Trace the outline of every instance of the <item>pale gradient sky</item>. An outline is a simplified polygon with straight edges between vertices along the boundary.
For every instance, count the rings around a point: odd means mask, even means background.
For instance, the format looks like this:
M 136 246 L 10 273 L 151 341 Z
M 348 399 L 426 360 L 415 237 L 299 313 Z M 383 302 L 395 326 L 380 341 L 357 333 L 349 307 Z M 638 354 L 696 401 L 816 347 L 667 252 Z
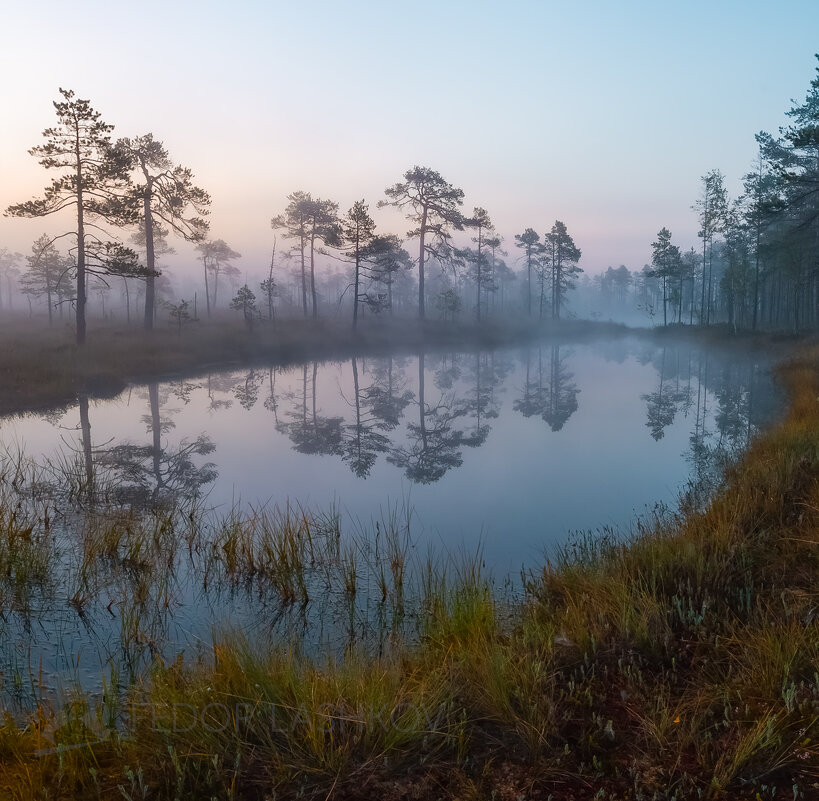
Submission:
M 213 196 L 211 237 L 222 237 L 245 256 L 238 266 L 252 275 L 264 270 L 272 241 L 269 218 L 283 209 L 287 193 L 299 188 L 338 201 L 344 210 L 362 196 L 383 228 L 404 235 L 407 225 L 392 213 L 374 209 L 384 190 L 414 164 L 432 167 L 466 192 L 465 207 L 485 206 L 513 254 L 513 235 L 530 226 L 542 233 L 559 217 L 584 253 L 580 264 L 591 274 L 621 262 L 636 270 L 650 258 L 650 243 L 663 225 L 683 248 L 697 244 L 693 204 L 702 173 L 720 167 L 734 193 L 756 155 L 754 132 L 779 128 L 792 98 L 802 101 L 815 70 L 819 38 L 819 2 L 749 2 L 533 2 L 326 0 L 291 2 L 159 2 L 0 0 L 0 71 L 0 208 L 40 193 L 49 176 L 26 152 L 54 120 L 52 103 L 61 85 L 90 100 L 121 137 L 153 132 Z M 67 229 L 69 219 L 43 221 L 0 219 L 0 244 L 25 253 L 39 233 Z M 189 247 L 177 245 L 176 270 L 194 259 Z

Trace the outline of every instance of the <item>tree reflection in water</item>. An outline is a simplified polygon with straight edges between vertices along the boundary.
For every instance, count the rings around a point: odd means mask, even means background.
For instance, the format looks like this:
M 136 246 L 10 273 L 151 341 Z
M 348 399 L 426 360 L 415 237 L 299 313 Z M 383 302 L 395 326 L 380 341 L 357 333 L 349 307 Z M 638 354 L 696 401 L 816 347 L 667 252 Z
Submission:
M 191 499 L 199 497 L 203 488 L 216 480 L 218 473 L 213 462 L 197 463 L 196 458 L 215 452 L 215 444 L 204 432 L 191 441 L 183 440 L 174 447 L 163 446 L 162 437 L 175 427 L 170 417 L 162 417 L 160 413 L 160 392 L 158 383 L 151 383 L 147 387 L 150 413 L 142 418 L 151 437 L 151 444 L 117 443 L 94 447 L 91 442 L 87 403 L 80 403 L 80 412 L 83 447 L 87 468 L 97 481 L 104 475 L 104 482 L 120 503 L 146 507 L 162 501 L 177 499 Z
M 568 362 L 572 353 L 560 352 L 561 345 L 556 343 L 549 347 L 548 364 L 544 370 L 543 347 L 537 347 L 537 367 L 533 371 L 531 350 L 527 348 L 525 357 L 526 373 L 523 395 L 513 403 L 513 408 L 526 417 L 540 416 L 553 432 L 560 431 L 578 409 L 578 395 L 580 391 L 573 381 L 574 375 L 568 370 Z
M 454 428 L 454 423 L 462 414 L 452 399 L 445 399 L 442 394 L 434 405 L 427 404 L 425 388 L 425 355 L 422 351 L 418 358 L 418 423 L 407 422 L 408 445 L 394 448 L 386 460 L 401 468 L 409 480 L 415 483 L 428 484 L 439 480 L 452 468 L 458 467 L 463 463 L 461 449 L 464 443 L 463 431 Z
M 253 486 L 253 471 L 287 471 L 293 448 L 309 467 L 289 484 L 318 499 L 322 479 L 318 457 L 324 457 L 333 488 L 346 478 L 367 504 L 377 507 L 403 478 L 417 485 L 443 484 L 416 492 L 434 513 L 447 504 L 455 506 L 455 527 L 463 516 L 480 524 L 493 504 L 504 518 L 487 523 L 503 538 L 515 523 L 546 541 L 551 534 L 539 522 L 570 507 L 577 514 L 577 499 L 560 498 L 571 480 L 582 492 L 588 454 L 608 457 L 617 470 L 643 459 L 642 470 L 613 482 L 621 495 L 675 457 L 675 446 L 691 465 L 674 464 L 666 475 L 691 478 L 690 499 L 704 500 L 721 479 L 723 467 L 782 407 L 761 357 L 665 341 L 660 347 L 636 339 L 591 346 L 549 342 L 521 348 L 517 359 L 511 352 L 423 353 L 418 356 L 353 357 L 346 362 L 246 369 L 136 388 L 108 406 L 80 396 L 76 409 L 52 413 L 35 422 L 69 447 L 62 447 L 66 486 L 57 468 L 36 485 L 35 492 L 72 494 L 89 518 L 113 509 L 95 499 L 113 499 L 117 522 L 110 540 L 97 541 L 94 526 L 82 526 L 60 546 L 68 557 L 59 591 L 31 583 L 5 587 L 8 616 L 26 613 L 0 637 L 0 671 L 12 675 L 19 645 L 30 643 L 38 609 L 51 611 L 71 598 L 72 609 L 60 609 L 65 628 L 40 637 L 53 645 L 52 666 L 69 652 L 61 641 L 81 642 L 92 660 L 118 652 L 151 655 L 163 642 L 186 647 L 207 634 L 213 621 L 230 616 L 249 624 L 267 623 L 282 612 L 271 599 L 276 584 L 269 577 L 244 596 L 236 585 L 187 584 L 193 574 L 166 557 L 176 546 L 161 524 L 165 501 L 202 497 L 216 479 L 220 455 L 232 486 Z M 227 525 L 209 545 L 181 540 L 207 583 L 243 549 L 257 559 L 256 541 L 228 543 L 231 531 Z M 630 518 L 634 508 L 610 510 L 617 502 L 605 497 L 592 513 Z M 332 539 L 332 564 L 352 558 L 340 538 Z M 272 548 L 268 568 L 273 576 L 287 554 Z M 568 481 L 562 482 L 563 460 L 579 452 Z M 487 472 L 473 471 L 459 484 L 454 473 L 471 465 Z M 605 395 L 610 380 L 620 381 L 611 402 Z M 445 511 L 432 525 L 453 526 Z M 477 493 L 484 493 L 471 510 L 461 511 Z M 102 560 L 83 565 L 87 554 L 102 554 Z M 181 628 L 202 624 L 187 640 Z M 323 523 L 310 517 L 311 538 Z M 537 495 L 551 475 L 551 492 Z M 130 439 L 111 431 L 129 427 Z M 358 479 L 381 482 L 361 487 Z M 597 476 L 610 476 L 604 464 Z
M 274 430 L 286 436 L 299 454 L 340 458 L 358 478 L 368 479 L 381 456 L 414 483 L 430 485 L 464 463 L 465 450 L 483 447 L 492 435 L 492 428 L 503 412 L 503 396 L 510 377 L 519 387 L 509 406 L 525 418 L 540 418 L 549 432 L 561 432 L 580 409 L 581 390 L 575 377 L 575 352 L 564 343 L 554 342 L 523 347 L 517 360 L 508 352 L 475 351 L 467 353 L 418 354 L 414 377 L 405 370 L 411 359 L 391 355 L 377 358 L 352 357 L 347 363 L 307 363 L 295 368 L 274 367 L 208 375 L 204 381 L 183 380 L 146 389 L 151 413 L 144 417 L 150 442 L 92 444 L 89 397 L 79 397 L 80 438 L 76 459 L 84 484 L 91 489 L 101 470 L 118 485 L 119 498 L 145 503 L 170 495 L 194 497 L 217 477 L 214 464 L 200 460 L 214 451 L 214 444 L 205 433 L 170 447 L 163 441 L 171 435 L 174 422 L 159 410 L 171 394 L 186 405 L 199 389 L 205 391 L 210 414 L 222 414 L 235 407 L 251 412 L 264 394 L 263 407 L 273 414 Z M 655 388 L 636 397 L 645 405 L 645 425 L 652 440 L 660 442 L 677 419 L 692 420 L 686 458 L 692 463 L 692 481 L 711 486 L 725 464 L 774 413 L 778 402 L 763 363 L 753 358 L 737 359 L 728 354 L 668 341 L 658 348 L 639 341 L 616 340 L 600 344 L 595 352 L 609 362 L 623 363 L 630 358 L 657 371 Z M 324 402 L 336 410 L 331 415 L 322 411 L 318 385 L 324 386 Z M 335 383 L 338 397 L 328 394 Z

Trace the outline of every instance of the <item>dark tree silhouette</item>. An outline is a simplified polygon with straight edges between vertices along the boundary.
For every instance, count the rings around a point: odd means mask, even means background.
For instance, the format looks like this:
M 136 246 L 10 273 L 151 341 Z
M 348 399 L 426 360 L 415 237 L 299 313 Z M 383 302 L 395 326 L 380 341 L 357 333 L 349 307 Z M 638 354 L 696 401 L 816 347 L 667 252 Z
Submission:
M 538 361 L 536 375 L 532 375 L 529 349 L 526 356 L 526 380 L 522 397 L 514 401 L 513 408 L 526 417 L 538 415 L 547 423 L 552 431 L 558 432 L 578 409 L 578 395 L 580 391 L 572 380 L 573 376 L 566 365 L 567 355 L 561 356 L 559 344 L 550 345 L 548 364 L 544 370 L 542 347 L 538 347 Z
M 131 167 L 133 185 L 130 191 L 143 227 L 148 272 L 145 295 L 144 327 L 149 330 L 153 328 L 155 307 L 155 224 L 160 220 L 179 236 L 190 242 L 203 242 L 209 227 L 204 217 L 209 213 L 210 197 L 205 191 L 194 185 L 192 170 L 173 164 L 163 144 L 149 133 L 133 139 L 124 138 L 117 141 L 115 147 L 122 160 Z
M 181 300 L 179 304 L 167 304 L 168 313 L 171 324 L 177 328 L 177 333 L 180 338 L 183 326 L 194 321 L 194 318 L 191 316 L 189 303 L 185 300 Z
M 565 295 L 569 290 L 575 287 L 575 277 L 583 270 L 576 265 L 581 256 L 581 251 L 576 246 L 565 225 L 562 221 L 557 220 L 549 233 L 544 236 L 544 247 L 549 256 L 549 262 L 551 270 L 552 300 L 552 318 L 559 319 Z
M 382 422 L 385 430 L 391 430 L 397 427 L 405 409 L 414 397 L 413 393 L 406 389 L 406 379 L 402 368 L 394 366 L 394 357 L 390 356 L 377 362 L 374 370 L 375 380 L 365 392 L 370 409 L 373 415 Z
M 150 414 L 143 417 L 147 431 L 151 436 L 151 443 L 147 445 L 124 443 L 97 449 L 94 455 L 96 465 L 111 479 L 118 502 L 145 507 L 178 499 L 191 500 L 200 496 L 203 488 L 214 481 L 219 474 L 212 462 L 197 464 L 195 457 L 207 456 L 215 451 L 215 446 L 208 436 L 201 434 L 192 441 L 183 441 L 171 450 L 162 446 L 162 435 L 174 429 L 174 421 L 162 417 L 159 387 L 155 381 L 147 385 Z
M 45 143 L 29 150 L 44 168 L 60 171 L 61 175 L 53 179 L 41 198 L 10 206 L 6 211 L 6 215 L 33 218 L 45 217 L 68 209 L 75 210 L 76 228 L 63 235 L 75 238 L 76 282 L 75 306 L 76 312 L 76 342 L 82 346 L 86 339 L 87 273 L 148 277 L 149 272 L 140 266 L 133 251 L 112 240 L 103 240 L 97 233 L 87 230 L 93 221 L 103 220 L 116 225 L 133 224 L 137 221 L 131 205 L 125 201 L 128 184 L 128 163 L 111 147 L 110 136 L 113 126 L 103 122 L 88 100 L 75 99 L 74 92 L 60 88 L 63 101 L 53 103 L 59 124 L 44 131 Z
M 279 296 L 279 288 L 273 276 L 276 252 L 276 239 L 274 236 L 274 242 L 269 269 L 268 278 L 261 282 L 260 288 L 266 298 L 268 310 L 268 319 L 273 322 L 274 316 L 274 310 L 273 299 Z
M 313 199 L 310 193 L 298 191 L 288 195 L 288 204 L 283 213 L 272 218 L 271 225 L 274 229 L 283 230 L 285 238 L 296 239 L 295 249 L 300 256 L 302 296 L 304 316 L 308 316 L 306 263 L 308 249 L 309 255 L 312 317 L 318 317 L 318 301 L 315 277 L 315 255 L 318 242 L 333 245 L 338 244 L 339 231 L 337 218 L 338 204 L 328 200 Z
M 702 240 L 703 244 L 702 262 L 703 266 L 700 322 L 709 325 L 711 317 L 713 270 L 713 243 L 715 234 L 723 230 L 727 209 L 727 195 L 724 185 L 724 177 L 719 170 L 712 170 L 702 177 L 702 192 L 694 207 L 698 213 L 700 228 L 698 235 Z M 706 281 L 706 263 L 708 268 Z
M 0 248 L 0 312 L 4 307 L 3 282 L 5 280 L 8 290 L 8 308 L 11 309 L 11 280 L 20 274 L 18 266 L 23 258 L 21 254 L 12 252 L 5 248 Z M 46 238 L 47 244 L 53 244 L 53 239 Z
M 342 445 L 342 459 L 349 464 L 356 476 L 363 478 L 368 476 L 379 454 L 389 451 L 391 442 L 383 432 L 388 426 L 372 411 L 372 400 L 367 391 L 360 388 L 357 360 L 353 356 L 351 363 L 353 378 L 353 405 L 355 416 L 354 422 L 344 426 L 344 437 Z
M 364 300 L 372 310 L 379 311 L 386 307 L 392 316 L 393 310 L 393 286 L 401 271 L 405 271 L 411 266 L 412 262 L 410 255 L 403 247 L 400 239 L 394 235 L 375 236 L 372 241 L 368 252 L 365 256 L 365 272 L 374 283 L 382 285 L 387 289 L 385 293 L 378 292 L 374 297 L 368 292 L 364 294 Z
M 268 370 L 268 377 L 269 389 L 268 396 L 264 402 L 264 407 L 273 413 L 275 422 L 278 426 L 278 412 L 279 402 L 276 393 L 276 387 L 277 367 L 270 367 Z
M 256 305 L 256 296 L 245 283 L 238 291 L 235 297 L 231 300 L 230 307 L 231 310 L 242 312 L 245 323 L 250 330 L 252 330 L 254 321 L 260 314 Z
M 238 276 L 241 272 L 231 262 L 235 259 L 240 258 L 241 254 L 231 249 L 223 239 L 203 242 L 196 246 L 204 268 L 207 312 L 209 317 L 216 306 L 218 291 L 218 280 L 220 275 L 224 274 L 231 278 Z M 213 275 L 213 292 L 211 297 L 208 277 L 209 273 Z
M 478 322 L 481 322 L 482 298 L 484 291 L 492 291 L 494 287 L 492 279 L 492 265 L 489 256 L 486 239 L 492 235 L 494 227 L 486 210 L 480 207 L 475 207 L 471 218 L 463 219 L 464 226 L 475 229 L 478 234 L 471 240 L 476 244 L 476 248 L 466 248 L 457 251 L 458 255 L 467 265 L 467 270 L 469 277 L 476 286 L 476 314 Z
M 463 191 L 452 186 L 438 173 L 428 168 L 415 166 L 404 174 L 404 180 L 384 190 L 388 200 L 380 202 L 379 206 L 389 205 L 406 210 L 408 219 L 417 226 L 408 232 L 407 237 L 419 237 L 418 273 L 419 277 L 419 319 L 425 319 L 425 260 L 430 255 L 443 264 L 451 263 L 455 251 L 450 241 L 452 229 L 463 230 L 463 219 L 459 209 L 463 202 Z
M 494 354 L 479 351 L 475 354 L 471 374 L 473 388 L 467 399 L 461 401 L 457 408 L 462 415 L 475 418 L 475 426 L 472 432 L 464 437 L 463 444 L 470 447 L 477 447 L 485 442 L 490 430 L 490 426 L 487 421 L 497 418 L 499 414 L 499 406 L 495 393 L 496 388 L 502 379 L 502 375 L 495 370 Z
M 312 315 L 315 319 L 318 314 L 318 300 L 315 275 L 315 255 L 318 242 L 333 246 L 338 245 L 340 240 L 338 217 L 338 204 L 328 200 L 316 199 L 309 204 L 310 215 L 308 236 L 310 251 L 310 279 L 312 306 Z
M 647 408 L 647 420 L 646 425 L 650 430 L 652 438 L 658 441 L 664 437 L 665 429 L 673 423 L 679 406 L 686 398 L 687 394 L 668 380 L 666 373 L 666 347 L 661 350 L 659 373 L 659 381 L 658 388 L 653 392 L 642 396 Z
M 244 409 L 249 410 L 254 407 L 258 400 L 259 392 L 264 379 L 263 375 L 259 372 L 255 370 L 250 370 L 246 375 L 243 381 L 240 381 L 235 387 L 233 393 L 235 398 Z
M 424 353 L 419 354 L 418 398 L 419 420 L 418 424 L 408 423 L 409 444 L 404 447 L 395 448 L 387 458 L 389 462 L 403 469 L 407 478 L 415 483 L 429 484 L 440 480 L 449 470 L 462 465 L 463 432 L 453 428 L 454 421 L 461 416 L 459 411 L 453 409 L 453 404 L 445 402 L 442 398 L 435 406 L 427 405 L 425 398 Z
M 312 211 L 312 199 L 308 193 L 298 191 L 286 196 L 289 202 L 283 213 L 271 218 L 271 228 L 284 231 L 284 237 L 288 239 L 295 239 L 296 243 L 293 249 L 299 254 L 301 275 L 301 291 L 304 317 L 308 316 L 306 258 L 306 251 L 309 239 L 310 224 Z
M 580 391 L 572 381 L 573 375 L 568 369 L 566 363 L 568 356 L 560 356 L 560 344 L 553 344 L 550 349 L 550 357 L 549 374 L 547 384 L 547 405 L 542 414 L 544 421 L 548 423 L 552 431 L 559 431 L 578 409 L 578 401 L 577 397 Z
M 78 407 L 80 422 L 82 456 L 85 478 L 85 488 L 80 490 L 80 494 L 93 500 L 94 496 L 95 478 L 89 410 L 89 399 L 87 394 L 81 393 L 78 397 Z
M 25 257 L 29 267 L 21 280 L 22 293 L 36 297 L 45 297 L 48 309 L 49 326 L 53 324 L 53 311 L 55 303 L 61 303 L 71 296 L 69 282 L 62 279 L 73 268 L 73 260 L 64 256 L 57 250 L 51 237 L 44 234 L 32 244 L 32 255 Z
M 367 296 L 361 291 L 362 275 L 362 264 L 370 251 L 375 235 L 375 223 L 369 214 L 368 206 L 362 200 L 355 202 L 340 222 L 341 240 L 347 247 L 342 249 L 346 256 L 347 260 L 353 264 L 354 273 L 353 286 L 353 330 L 357 327 L 358 320 L 359 302 Z
M 545 394 L 543 386 L 542 349 L 538 346 L 538 365 L 534 375 L 532 375 L 531 354 L 531 347 L 526 347 L 525 360 L 526 369 L 524 386 L 522 392 L 522 396 L 513 402 L 513 409 L 519 412 L 525 417 L 539 416 L 545 407 Z
M 440 355 L 440 360 L 434 374 L 434 382 L 436 387 L 441 391 L 452 390 L 456 383 L 462 377 L 462 362 L 464 358 L 464 354 L 453 353 L 444 353 Z
M 278 424 L 276 429 L 289 436 L 293 444 L 294 449 L 302 453 L 320 455 L 337 455 L 341 453 L 342 430 L 343 417 L 326 417 L 321 415 L 317 406 L 317 382 L 318 362 L 313 362 L 312 373 L 311 390 L 309 394 L 311 398 L 311 405 L 308 411 L 308 364 L 303 365 L 303 383 L 300 401 L 296 399 L 297 407 L 289 413 L 290 421 Z
M 666 327 L 668 323 L 667 314 L 667 306 L 669 294 L 669 287 L 672 281 L 679 279 L 682 273 L 682 259 L 679 247 L 671 243 L 671 232 L 664 226 L 658 233 L 656 241 L 652 243 L 652 266 L 647 275 L 660 279 L 662 284 L 663 304 L 663 323 Z

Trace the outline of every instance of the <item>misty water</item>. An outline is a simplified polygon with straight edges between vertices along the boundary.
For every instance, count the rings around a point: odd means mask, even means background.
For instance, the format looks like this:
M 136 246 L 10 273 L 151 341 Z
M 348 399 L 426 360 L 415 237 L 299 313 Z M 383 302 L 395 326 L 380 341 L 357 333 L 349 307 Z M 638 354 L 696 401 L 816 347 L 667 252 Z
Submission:
M 674 509 L 682 492 L 704 498 L 718 483 L 724 467 L 781 410 L 782 394 L 774 387 L 764 355 L 637 338 L 579 343 L 545 341 L 505 350 L 403 354 L 280 367 L 243 368 L 132 386 L 113 400 L 82 399 L 72 407 L 0 420 L 0 439 L 9 464 L 21 453 L 48 467 L 43 474 L 59 485 L 67 473 L 88 471 L 116 504 L 141 507 L 171 501 L 214 510 L 224 516 L 252 509 L 301 506 L 338 520 L 341 536 L 361 540 L 393 522 L 411 559 L 420 562 L 430 554 L 475 554 L 498 579 L 537 567 L 580 532 L 627 533 L 637 517 L 655 514 L 658 505 Z M 92 685 L 129 655 L 132 667 L 157 655 L 193 654 L 210 644 L 214 628 L 230 622 L 255 636 L 293 617 L 264 586 L 204 584 L 189 566 L 142 597 L 132 637 L 125 643 L 125 610 L 131 577 L 76 600 L 71 567 L 52 583 L 5 604 L 0 627 L 0 666 L 5 694 L 32 685 L 35 673 L 54 689 L 77 681 Z M 348 615 L 301 614 L 301 623 L 318 642 L 340 626 L 367 628 Z M 68 564 L 76 547 L 67 542 L 56 558 Z

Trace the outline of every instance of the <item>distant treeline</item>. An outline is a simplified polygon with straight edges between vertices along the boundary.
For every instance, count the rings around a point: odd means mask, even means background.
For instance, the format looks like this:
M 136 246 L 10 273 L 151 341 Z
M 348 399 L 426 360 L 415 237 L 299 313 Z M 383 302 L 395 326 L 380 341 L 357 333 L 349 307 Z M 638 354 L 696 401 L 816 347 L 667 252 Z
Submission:
M 61 88 L 62 101 L 54 103 L 58 122 L 30 152 L 57 175 L 39 198 L 9 207 L 5 215 L 39 218 L 66 210 L 73 220 L 67 231 L 37 238 L 28 257 L 0 248 L 0 309 L 11 309 L 15 293 L 47 307 L 50 322 L 68 306 L 73 309 L 78 343 L 85 341 L 87 298 L 96 296 L 103 317 L 115 308 L 128 324 L 138 314 L 150 330 L 161 308 L 181 333 L 183 324 L 220 308 L 241 314 L 249 327 L 280 314 L 349 314 L 354 327 L 362 315 L 409 314 L 447 318 L 515 313 L 535 318 L 560 318 L 569 305 L 576 316 L 624 318 L 638 312 L 667 324 L 729 324 L 736 329 L 816 329 L 819 298 L 819 69 L 803 103 L 786 112 L 793 122 L 776 135 L 758 133 L 759 157 L 744 179 L 741 196 L 729 199 L 723 174 L 715 168 L 702 177 L 702 191 L 692 207 L 700 223 L 699 242 L 684 252 L 664 226 L 652 244 L 652 261 L 637 272 L 622 266 L 578 283 L 580 252 L 563 222 L 557 220 L 543 236 L 530 226 L 514 236 L 517 270 L 506 261 L 509 254 L 484 207 L 463 212 L 464 193 L 432 168 L 411 167 L 377 205 L 401 208 L 411 225 L 405 239 L 378 231 L 364 199 L 342 213 L 337 203 L 298 190 L 289 195 L 284 209 L 270 220 L 276 235 L 264 281 L 239 287 L 238 253 L 222 239 L 210 239 L 208 193 L 194 185 L 192 171 L 173 163 L 163 145 L 150 134 L 113 141 L 112 128 L 88 102 Z M 203 283 L 182 300 L 160 267 L 171 233 L 195 244 L 202 267 Z M 220 282 L 231 286 L 228 303 L 219 304 Z M 459 231 L 471 244 L 459 246 L 452 237 Z M 57 247 L 63 238 L 69 243 L 65 253 Z M 277 249 L 278 235 L 287 245 Z M 118 301 L 108 298 L 117 289 Z
M 608 305 L 628 302 L 629 289 L 636 303 L 650 315 L 661 317 L 664 323 L 728 323 L 736 329 L 816 329 L 819 319 L 819 68 L 803 103 L 786 112 L 792 123 L 780 129 L 778 137 L 764 132 L 756 135 L 760 155 L 743 179 L 743 191 L 737 198 L 729 198 L 721 171 L 714 169 L 702 176 L 702 190 L 693 207 L 700 225 L 698 246 L 682 252 L 667 228 L 661 229 L 652 245 L 652 262 L 635 275 L 622 266 L 595 279 L 598 290 Z

